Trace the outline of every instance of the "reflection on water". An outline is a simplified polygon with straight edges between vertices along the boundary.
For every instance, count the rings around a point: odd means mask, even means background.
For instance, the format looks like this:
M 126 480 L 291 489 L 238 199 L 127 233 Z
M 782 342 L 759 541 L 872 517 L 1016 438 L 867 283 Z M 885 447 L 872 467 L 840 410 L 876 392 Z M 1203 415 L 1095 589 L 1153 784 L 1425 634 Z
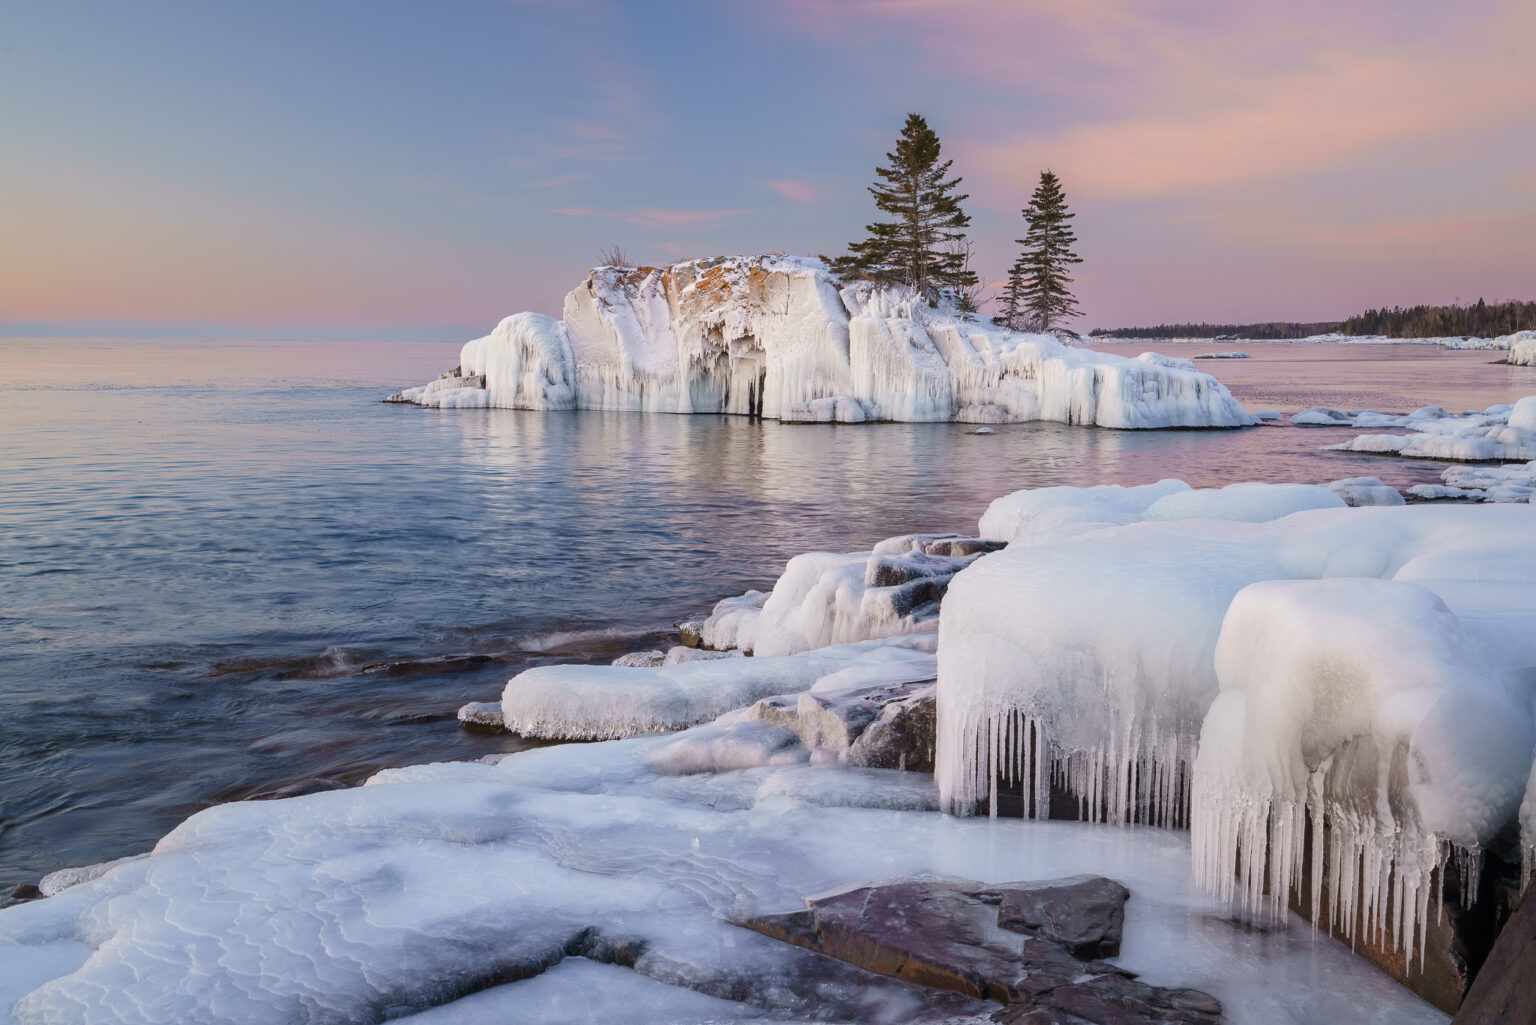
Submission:
M 1008 425 L 985 437 L 964 425 L 782 425 L 736 417 L 422 409 L 381 405 L 384 392 L 452 364 L 453 346 L 281 346 L 50 342 L 48 355 L 0 342 L 0 852 L 0 883 L 36 879 L 44 870 L 143 850 L 190 810 L 311 777 L 355 781 L 379 766 L 516 750 L 518 738 L 461 731 L 452 714 L 463 701 L 492 697 L 511 673 L 546 661 L 601 659 L 666 643 L 672 625 L 725 595 L 768 585 L 789 556 L 810 549 L 854 550 L 898 531 L 972 528 L 991 498 L 1022 487 L 1184 478 L 1198 485 L 1379 475 L 1397 485 L 1436 480 L 1441 465 L 1316 451 L 1352 431 L 1271 426 L 1240 431 L 1121 432 L 1047 424 Z M 1249 406 L 1336 404 L 1349 389 L 1403 399 L 1380 407 L 1481 406 L 1536 391 L 1536 370 L 1488 366 L 1489 354 L 1371 351 L 1331 362 L 1312 399 L 1305 396 L 1318 347 L 1271 346 L 1257 359 L 1202 365 L 1230 381 Z M 177 366 L 194 385 L 150 387 Z

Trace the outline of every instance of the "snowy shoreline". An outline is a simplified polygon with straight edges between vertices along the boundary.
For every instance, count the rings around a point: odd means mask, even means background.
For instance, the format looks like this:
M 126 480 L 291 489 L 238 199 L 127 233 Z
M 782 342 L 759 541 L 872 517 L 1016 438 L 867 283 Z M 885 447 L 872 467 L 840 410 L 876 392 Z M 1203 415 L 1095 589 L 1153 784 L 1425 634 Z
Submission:
M 503 721 L 552 736 L 628 738 L 532 750 L 486 761 L 387 769 L 361 788 L 199 812 L 144 856 L 50 880 L 51 898 L 0 911 L 0 946 L 16 969 L 0 986 L 0 1021 L 281 1021 L 316 1013 L 361 1022 L 381 1000 L 430 1022 L 473 1021 L 548 997 L 554 981 L 596 971 L 588 983 L 677 1021 L 701 999 L 700 1021 L 850 1014 L 785 981 L 803 970 L 803 954 L 729 924 L 745 916 L 786 911 L 811 894 L 856 882 L 937 874 L 992 882 L 1096 871 L 1131 889 L 1121 964 L 1155 986 L 1194 987 L 1218 997 L 1232 1022 L 1285 1020 L 1444 1021 L 1444 1017 L 1261 894 L 1262 867 L 1299 885 L 1303 860 L 1330 872 L 1329 896 L 1309 895 L 1347 935 L 1357 915 L 1388 954 L 1425 956 L 1436 893 L 1471 899 L 1491 836 L 1515 816 L 1531 770 L 1532 716 L 1504 675 L 1531 660 L 1531 507 L 1412 506 L 1367 481 L 1196 490 L 1171 480 L 1153 486 L 1024 490 L 994 501 L 974 535 L 904 535 L 857 554 L 809 553 L 792 560 L 771 593 L 723 600 L 700 629 L 701 641 L 751 650 L 751 658 L 656 652 L 608 666 L 553 665 L 514 676 L 498 704 Z M 577 969 L 567 951 L 591 958 L 597 925 L 641 952 L 631 965 Z M 900 1021 L 913 994 L 871 982 L 856 1017 Z M 1364 877 L 1338 871 L 1344 848 L 1299 848 L 1311 816 L 1329 823 L 1335 843 L 1366 854 Z M 1082 823 L 989 818 L 1011 792 L 1029 817 L 1070 801 Z M 1339 682 L 1314 668 L 1344 653 L 1352 702 L 1344 718 L 1320 697 Z M 1374 750 L 1422 767 L 1416 780 L 1359 777 Z M 1530 858 L 1536 811 L 1529 797 L 1521 817 Z M 550 981 L 496 982 L 508 972 Z

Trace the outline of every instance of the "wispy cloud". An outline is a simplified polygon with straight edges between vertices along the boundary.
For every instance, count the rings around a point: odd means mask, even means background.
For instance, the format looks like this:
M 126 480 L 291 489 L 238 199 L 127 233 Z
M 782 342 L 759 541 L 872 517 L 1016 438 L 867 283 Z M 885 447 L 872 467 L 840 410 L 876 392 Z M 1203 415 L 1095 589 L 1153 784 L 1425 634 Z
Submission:
M 642 208 L 618 211 L 609 211 L 579 207 L 551 209 L 551 213 L 568 216 L 617 218 L 627 223 L 648 228 L 670 231 L 712 226 L 746 212 L 740 209 L 720 210 L 694 210 L 651 208 Z
M 555 176 L 527 183 L 527 187 L 542 189 L 561 187 L 586 180 L 590 176 L 583 174 L 576 174 L 572 173 Z
M 818 190 L 811 184 L 802 180 L 785 179 L 781 180 L 771 180 L 766 183 L 771 190 L 780 196 L 793 202 L 804 204 L 814 203 L 818 198 Z

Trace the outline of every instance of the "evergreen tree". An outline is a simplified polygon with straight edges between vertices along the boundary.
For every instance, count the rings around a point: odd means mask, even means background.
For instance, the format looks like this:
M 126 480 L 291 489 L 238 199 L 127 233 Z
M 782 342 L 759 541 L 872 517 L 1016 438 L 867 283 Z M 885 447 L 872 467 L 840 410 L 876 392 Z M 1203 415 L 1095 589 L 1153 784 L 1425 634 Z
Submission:
M 1011 330 L 1024 330 L 1027 326 L 1024 295 L 1025 283 L 1024 279 L 1026 271 L 1022 255 L 1011 267 L 1003 291 L 998 300 L 1000 313 L 994 320 Z
M 1029 226 L 1026 239 L 1015 240 L 1025 247 L 1014 269 L 1021 271 L 1023 307 L 1043 330 L 1049 330 L 1054 323 L 1081 315 L 1069 286 L 1074 279 L 1065 274 L 1070 265 L 1083 262 L 1071 249 L 1077 241 L 1069 223 L 1076 215 L 1068 211 L 1059 180 L 1051 171 L 1045 170 L 1024 214 Z
M 958 245 L 970 220 L 959 204 L 969 196 L 953 194 L 962 178 L 946 179 L 952 161 L 939 162 L 941 142 L 922 116 L 910 113 L 894 151 L 885 155 L 890 166 L 875 169 L 882 180 L 869 188 L 879 210 L 895 216 L 894 220 L 867 225 L 868 238 L 849 245 L 849 255 L 834 261 L 834 268 L 844 274 L 856 274 L 878 281 L 906 284 L 932 302 L 937 288 L 963 289 L 977 284 L 976 274 L 965 266 L 964 253 Z

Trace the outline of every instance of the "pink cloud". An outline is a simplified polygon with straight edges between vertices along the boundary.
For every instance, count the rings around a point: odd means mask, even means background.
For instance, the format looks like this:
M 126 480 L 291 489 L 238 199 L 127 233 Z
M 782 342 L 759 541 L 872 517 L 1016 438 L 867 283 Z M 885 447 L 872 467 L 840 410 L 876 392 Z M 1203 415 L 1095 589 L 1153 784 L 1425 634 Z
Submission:
M 711 226 L 746 212 L 740 209 L 722 210 L 689 210 L 654 208 L 643 208 L 621 211 L 608 211 L 580 207 L 551 209 L 551 213 L 569 216 L 602 217 L 616 218 L 638 226 L 668 231 L 682 230 L 688 228 Z
M 814 203 L 818 198 L 818 191 L 814 186 L 807 182 L 799 180 L 786 179 L 784 180 L 771 180 L 766 183 L 771 190 L 784 198 L 796 203 L 807 204 Z

